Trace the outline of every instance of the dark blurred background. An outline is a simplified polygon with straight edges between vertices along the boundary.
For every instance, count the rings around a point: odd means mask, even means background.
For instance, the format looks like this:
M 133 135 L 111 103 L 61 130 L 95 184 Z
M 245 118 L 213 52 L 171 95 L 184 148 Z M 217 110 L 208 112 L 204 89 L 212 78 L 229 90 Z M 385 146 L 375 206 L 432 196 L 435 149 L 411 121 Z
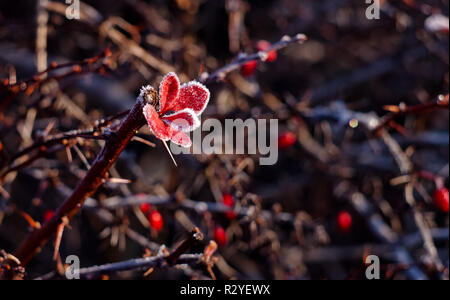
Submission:
M 241 155 L 186 155 L 177 157 L 180 168 L 174 167 L 163 146 L 144 128 L 140 134 L 156 144 L 156 148 L 133 142 L 122 155 L 111 175 L 131 180 L 128 184 L 109 182 L 92 197 L 101 204 L 114 197 L 125 198 L 138 194 L 183 198 L 211 203 L 223 201 L 223 195 L 232 195 L 236 211 L 242 208 L 254 209 L 255 213 L 233 218 L 217 212 L 201 212 L 176 205 L 156 205 L 165 220 L 161 232 L 150 228 L 137 208 L 106 209 L 112 216 L 112 225 L 98 216 L 98 211 L 85 209 L 72 221 L 62 240 L 61 255 L 78 254 L 84 266 L 141 257 L 148 245 L 137 242 L 125 232 L 130 227 L 152 243 L 174 246 L 193 223 L 208 237 L 193 252 L 201 252 L 208 240 L 217 238 L 217 227 L 227 230 L 227 242 L 220 247 L 214 273 L 220 279 L 364 279 L 363 257 L 373 252 L 381 257 L 383 278 L 448 279 L 448 214 L 435 207 L 434 190 L 448 185 L 448 109 L 427 111 L 400 117 L 382 136 L 376 135 L 369 121 L 389 114 L 385 106 L 412 106 L 431 102 L 448 93 L 449 79 L 448 1 L 382 1 L 380 20 L 367 20 L 365 1 L 329 0 L 250 0 L 82 1 L 80 20 L 67 20 L 63 1 L 0 1 L 0 78 L 20 81 L 46 69 L 52 62 L 62 63 L 75 62 L 98 55 L 108 47 L 112 53 L 107 65 L 51 81 L 30 92 L 22 91 L 11 96 L 2 88 L 0 96 L 0 170 L 7 168 L 10 156 L 32 143 L 51 124 L 51 134 L 87 127 L 99 119 L 131 108 L 142 84 L 157 84 L 165 73 L 176 70 L 183 82 L 197 78 L 204 72 L 212 72 L 229 62 L 240 53 L 255 53 L 258 41 L 278 42 L 284 35 L 306 34 L 309 40 L 303 44 L 293 44 L 279 51 L 277 61 L 270 63 L 259 63 L 256 73 L 247 78 L 236 71 L 231 73 L 221 82 L 211 84 L 212 99 L 203 118 L 243 118 L 269 116 L 280 120 L 280 158 L 275 166 L 258 166 L 256 157 Z M 86 171 L 86 161 L 92 162 L 101 145 L 92 141 L 80 141 L 69 160 L 65 150 L 50 155 L 6 176 L 0 195 L 0 248 L 12 253 L 30 229 L 20 210 L 41 223 L 46 212 L 57 209 Z M 51 242 L 26 270 L 28 279 L 56 270 Z M 157 270 L 147 278 L 168 279 L 209 277 L 208 271 L 198 267 Z M 398 146 L 412 167 L 405 172 L 392 149 Z M 339 221 L 345 211 L 352 219 L 352 228 L 343 230 Z M 142 272 L 110 274 L 118 278 L 142 278 Z M 294 133 L 294 143 L 286 142 L 286 132 Z M 414 202 L 404 195 L 412 185 Z M 422 243 L 431 236 L 432 246 Z

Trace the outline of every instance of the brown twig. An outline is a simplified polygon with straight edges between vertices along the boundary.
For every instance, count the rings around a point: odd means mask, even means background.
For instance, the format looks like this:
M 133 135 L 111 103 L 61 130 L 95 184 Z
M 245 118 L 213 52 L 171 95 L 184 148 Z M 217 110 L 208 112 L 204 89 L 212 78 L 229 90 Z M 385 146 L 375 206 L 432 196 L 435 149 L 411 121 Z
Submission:
M 174 264 L 179 258 L 182 254 L 186 252 L 197 242 L 203 240 L 203 235 L 197 227 L 192 231 L 190 236 L 179 245 L 170 255 L 166 257 L 166 261 L 170 264 Z
M 42 82 L 41 77 L 54 71 L 69 68 L 71 68 L 70 74 L 77 73 L 82 73 L 82 67 L 92 65 L 94 64 L 102 60 L 111 56 L 112 54 L 108 47 L 102 53 L 94 57 L 84 59 L 80 61 L 76 62 L 71 62 L 59 64 L 57 63 L 53 63 L 46 69 L 37 73 L 31 77 L 20 81 L 18 81 L 12 84 L 7 81 L 3 82 L 2 86 L 6 87 L 14 91 L 16 87 L 28 86 L 35 83 Z M 44 80 L 46 81 L 53 79 L 59 79 L 64 75 L 63 74 L 59 75 L 53 75 L 55 76 Z
M 42 71 L 46 69 L 47 63 L 47 43 L 48 25 L 49 15 L 47 11 L 44 7 L 48 1 L 46 0 L 37 0 L 37 21 L 36 44 L 36 62 L 38 71 Z
M 39 87 L 53 80 L 60 82 L 64 79 L 69 78 L 75 75 L 84 75 L 98 72 L 103 73 L 105 72 L 108 65 L 107 57 L 111 56 L 110 50 L 106 49 L 100 55 L 77 62 L 71 62 L 63 64 L 52 63 L 47 69 L 36 74 L 32 77 L 27 79 L 12 83 L 7 80 L 0 81 L 0 91 L 6 90 L 7 94 L 0 104 L 0 116 L 17 94 L 24 93 L 29 96 L 33 94 Z M 63 73 L 59 72 L 55 72 L 55 74 L 50 74 L 54 71 L 64 69 L 69 68 L 71 69 Z
M 104 140 L 108 139 L 109 135 L 104 133 L 104 127 L 109 126 L 112 122 L 125 116 L 131 111 L 127 110 L 107 118 L 97 121 L 93 127 L 93 128 L 85 130 L 74 130 L 53 135 L 45 135 L 41 137 L 28 147 L 13 155 L 7 162 L 10 166 L 0 172 L 0 185 L 8 174 L 30 165 L 37 160 L 44 157 L 67 148 L 70 144 L 71 140 L 78 138 L 98 140 Z M 34 155 L 17 165 L 12 164 L 18 159 L 36 150 L 38 150 Z
M 20 261 L 14 256 L 10 254 L 5 252 L 4 250 L 0 249 L 0 280 L 23 279 L 23 277 L 25 272 L 24 268 L 20 266 Z
M 42 147 L 48 147 L 52 145 L 61 143 L 62 141 L 67 140 L 73 139 L 79 137 L 87 139 L 98 139 L 103 140 L 106 138 L 104 135 L 100 135 L 99 132 L 102 128 L 110 125 L 113 120 L 119 119 L 127 115 L 131 111 L 127 110 L 102 120 L 97 121 L 95 125 L 92 129 L 84 130 L 74 130 L 53 135 L 45 136 L 39 139 L 32 145 L 26 148 L 12 156 L 11 160 L 15 160 L 23 155 L 27 154 L 35 149 Z
M 19 170 L 30 165 L 37 160 L 41 158 L 43 158 L 49 155 L 60 151 L 66 148 L 68 146 L 64 145 L 57 145 L 52 147 L 41 149 L 36 153 L 24 161 L 18 164 L 9 166 L 7 169 L 0 174 L 0 184 L 2 184 L 7 175 L 11 173 Z
M 33 94 L 40 86 L 53 80 L 60 81 L 75 75 L 80 75 L 89 74 L 97 72 L 101 73 L 105 72 L 109 62 L 105 59 L 111 56 L 111 52 L 107 47 L 100 55 L 90 58 L 85 59 L 79 62 L 71 62 L 62 64 L 52 63 L 46 70 L 42 71 L 27 79 L 15 82 L 10 82 L 8 79 L 0 80 L 0 92 L 5 91 L 7 92 L 6 96 L 0 102 L 0 117 L 5 109 L 18 93 L 25 93 L 29 96 Z M 67 68 L 71 69 L 63 73 L 59 72 L 55 72 L 55 74 L 50 74 L 55 71 L 59 71 Z
M 442 96 L 444 95 L 439 96 L 437 101 L 433 101 L 425 103 L 412 106 L 396 106 L 393 108 L 395 111 L 385 117 L 377 127 L 373 131 L 375 135 L 379 135 L 382 129 L 389 126 L 393 123 L 395 119 L 401 116 L 415 114 L 419 114 L 423 113 L 437 109 L 449 109 L 449 94 Z

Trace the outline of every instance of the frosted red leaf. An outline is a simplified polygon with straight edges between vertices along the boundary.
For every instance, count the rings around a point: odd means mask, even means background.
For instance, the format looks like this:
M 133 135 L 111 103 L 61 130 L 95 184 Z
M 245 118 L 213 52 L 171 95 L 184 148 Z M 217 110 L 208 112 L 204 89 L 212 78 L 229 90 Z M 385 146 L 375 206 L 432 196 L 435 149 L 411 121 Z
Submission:
M 187 148 L 191 147 L 192 143 L 190 138 L 186 133 L 178 131 L 179 132 L 174 133 L 171 138 L 171 141 L 176 144 Z
M 160 84 L 159 91 L 160 102 L 161 112 L 163 112 L 162 108 L 175 101 L 178 96 L 180 87 L 180 83 L 178 78 L 176 74 L 174 73 L 168 73 L 163 79 Z
M 155 109 L 152 105 L 148 104 L 143 107 L 144 108 L 143 112 L 149 126 L 154 135 L 159 139 L 166 141 L 170 140 L 171 136 L 167 124 L 164 123 Z
M 180 111 L 179 111 L 164 117 L 164 121 L 168 124 L 173 128 L 179 131 L 188 132 L 192 131 L 200 125 L 199 122 L 200 122 L 197 116 L 193 110 L 189 109 L 185 109 Z
M 202 113 L 206 107 L 208 103 L 210 96 L 209 90 L 203 85 L 197 82 L 193 81 L 182 85 L 179 92 L 179 96 L 172 102 L 167 104 L 167 106 L 161 111 L 178 111 L 186 109 L 192 109 L 198 116 Z
M 181 85 L 177 76 L 175 73 L 170 73 L 165 76 L 160 85 L 159 90 L 159 104 L 157 108 L 150 104 L 145 105 L 143 112 L 150 129 L 159 140 L 166 141 L 170 140 L 176 144 L 185 147 L 190 147 L 192 143 L 189 137 L 185 132 L 189 132 L 194 130 L 200 126 L 200 122 L 199 117 L 206 107 L 209 101 L 210 93 L 208 89 L 203 85 L 194 81 Z M 142 88 L 140 97 L 144 98 L 145 94 L 153 90 L 150 86 Z

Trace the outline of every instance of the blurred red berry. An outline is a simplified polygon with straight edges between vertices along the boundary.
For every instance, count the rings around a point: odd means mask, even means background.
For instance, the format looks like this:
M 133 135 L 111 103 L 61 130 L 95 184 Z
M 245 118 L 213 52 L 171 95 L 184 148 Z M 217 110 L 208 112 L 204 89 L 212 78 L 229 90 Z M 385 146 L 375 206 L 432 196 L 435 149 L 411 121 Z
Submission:
M 226 245 L 227 243 L 227 238 L 226 231 L 221 227 L 216 227 L 214 234 L 214 238 L 217 244 L 222 247 Z
M 240 70 L 241 74 L 245 77 L 248 77 L 254 74 L 257 68 L 258 64 L 259 63 L 255 60 L 244 63 L 243 65 L 242 65 Z
M 276 61 L 276 60 L 278 56 L 276 51 L 271 51 L 267 53 L 269 54 L 268 55 L 266 61 L 268 62 L 272 62 Z
M 43 220 L 45 222 L 47 222 L 52 219 L 55 213 L 53 210 L 48 210 L 44 213 Z
M 437 208 L 441 211 L 445 213 L 449 213 L 449 191 L 448 189 L 444 187 L 445 188 L 441 188 L 435 191 L 434 196 L 434 203 Z
M 286 132 L 282 134 L 281 134 L 278 139 L 278 148 L 281 149 L 285 149 L 290 147 L 294 145 L 296 141 L 296 136 L 294 133 L 290 132 Z
M 232 195 L 230 194 L 224 194 L 223 197 L 222 202 L 223 200 L 223 204 L 229 207 L 233 207 L 234 205 L 234 199 Z
M 150 211 L 151 205 L 147 203 L 144 203 L 140 204 L 140 209 L 142 213 L 146 214 Z
M 271 47 L 272 45 L 268 41 L 262 40 L 257 43 L 257 47 L 258 51 L 265 51 Z M 266 62 L 273 62 L 277 60 L 278 55 L 276 50 L 272 50 L 274 51 L 269 51 L 267 54 Z
M 235 211 L 231 210 L 230 210 L 226 212 L 225 215 L 228 220 L 231 220 L 236 219 L 237 215 Z
M 337 217 L 337 227 L 339 232 L 343 233 L 347 233 L 351 231 L 353 223 L 352 216 L 346 211 L 340 211 Z
M 233 208 L 234 204 L 234 197 L 230 194 L 224 194 L 222 200 L 223 204 L 231 209 Z M 230 210 L 226 212 L 225 215 L 229 220 L 235 219 L 237 216 L 236 212 L 232 211 L 234 210 Z
M 258 51 L 264 51 L 271 47 L 271 43 L 265 40 L 262 40 L 258 41 L 256 46 Z
M 156 230 L 156 231 L 160 231 L 163 227 L 164 224 L 162 215 L 156 210 L 152 210 L 148 215 L 148 220 L 152 228 Z

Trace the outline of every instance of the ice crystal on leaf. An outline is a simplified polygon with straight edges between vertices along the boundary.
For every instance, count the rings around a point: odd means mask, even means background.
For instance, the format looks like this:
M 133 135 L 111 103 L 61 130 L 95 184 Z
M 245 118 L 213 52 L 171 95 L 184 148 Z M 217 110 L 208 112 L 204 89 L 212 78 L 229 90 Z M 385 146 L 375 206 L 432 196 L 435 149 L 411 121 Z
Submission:
M 186 133 L 194 130 L 200 126 L 200 122 L 199 118 L 209 102 L 210 94 L 209 90 L 203 85 L 194 81 L 181 85 L 176 73 L 170 73 L 165 76 L 160 85 L 159 90 L 159 103 L 154 103 L 146 104 L 143 110 L 144 115 L 151 130 L 156 137 L 163 141 L 171 141 L 176 144 L 185 147 L 190 147 L 192 143 L 189 137 Z M 144 98 L 148 93 L 155 92 L 153 88 L 149 86 L 142 88 L 140 97 Z

